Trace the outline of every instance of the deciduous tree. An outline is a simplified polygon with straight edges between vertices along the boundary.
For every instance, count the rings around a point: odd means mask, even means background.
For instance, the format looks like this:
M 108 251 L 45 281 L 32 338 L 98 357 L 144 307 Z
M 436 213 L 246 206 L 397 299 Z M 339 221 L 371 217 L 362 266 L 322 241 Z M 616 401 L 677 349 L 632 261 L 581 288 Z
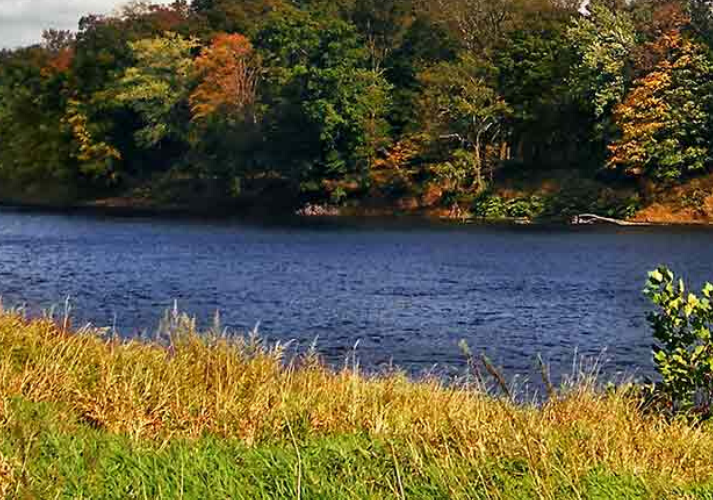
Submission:
M 219 34 L 213 40 L 211 45 L 203 49 L 200 56 L 195 62 L 195 70 L 201 82 L 189 97 L 194 121 L 203 121 L 219 113 L 228 119 L 239 120 L 247 118 L 256 123 L 255 109 L 257 86 L 260 76 L 260 63 L 249 40 L 240 34 Z
M 477 192 L 485 188 L 485 169 L 489 168 L 491 174 L 493 167 L 492 158 L 487 154 L 492 147 L 506 140 L 507 132 L 504 126 L 512 110 L 489 82 L 488 73 L 491 69 L 485 64 L 469 57 L 454 63 L 440 63 L 421 75 L 424 90 L 420 103 L 423 129 L 434 142 L 448 141 L 457 145 L 458 149 L 467 150 L 471 153 L 471 162 L 463 162 L 463 154 L 459 156 L 458 164 L 470 170 L 471 188 Z
M 652 71 L 637 81 L 623 103 L 615 108 L 614 119 L 621 132 L 621 138 L 609 147 L 611 156 L 609 162 L 610 167 L 623 170 L 627 174 L 636 176 L 645 175 L 660 179 L 677 179 L 684 175 L 703 170 L 710 164 L 711 110 L 713 91 L 713 67 L 708 52 L 699 45 L 687 39 L 677 29 L 661 36 L 655 43 L 657 52 L 666 55 Z
M 157 146 L 166 137 L 180 140 L 185 139 L 185 130 L 187 106 L 193 69 L 192 51 L 199 45 L 196 39 L 183 37 L 175 33 L 167 32 L 164 36 L 132 42 L 130 46 L 136 62 L 134 66 L 128 68 L 118 84 L 114 99 L 118 104 L 128 106 L 137 112 L 143 120 L 144 125 L 136 134 L 137 141 L 145 147 Z
M 290 162 L 299 162 L 300 169 L 296 177 L 304 183 L 315 184 L 326 178 L 343 178 L 347 176 L 357 176 L 362 180 L 377 146 L 386 140 L 387 123 L 385 119 L 389 104 L 390 87 L 381 71 L 373 69 L 369 57 L 354 26 L 344 21 L 299 13 L 292 17 L 281 16 L 271 22 L 257 39 L 265 58 L 268 80 L 265 88 L 271 96 L 265 101 L 269 108 L 269 128 L 283 131 L 275 140 L 292 148 Z
M 612 110 L 625 96 L 631 75 L 632 59 L 637 38 L 633 23 L 627 14 L 621 11 L 614 11 L 595 1 L 588 6 L 589 14 L 581 16 L 574 20 L 567 34 L 577 57 L 570 80 L 571 90 L 590 111 L 598 124 L 599 133 L 605 137 L 608 133 L 608 119 Z
M 71 131 L 73 142 L 72 155 L 78 162 L 81 173 L 93 178 L 106 178 L 112 181 L 117 181 L 116 165 L 122 158 L 121 154 L 115 147 L 96 137 L 96 125 L 91 124 L 87 115 L 79 101 L 69 100 L 63 121 Z

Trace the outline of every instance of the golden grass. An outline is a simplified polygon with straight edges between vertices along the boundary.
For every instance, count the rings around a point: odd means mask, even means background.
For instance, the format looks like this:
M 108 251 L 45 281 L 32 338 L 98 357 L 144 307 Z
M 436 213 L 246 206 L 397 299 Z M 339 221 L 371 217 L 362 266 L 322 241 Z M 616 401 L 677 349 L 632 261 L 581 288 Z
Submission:
M 623 390 L 604 395 L 585 383 L 565 391 L 544 406 L 518 405 L 471 388 L 446 386 L 436 380 L 412 381 L 400 374 L 368 377 L 349 368 L 336 372 L 324 367 L 313 355 L 286 366 L 279 347 L 267 348 L 254 339 L 228 339 L 215 335 L 198 336 L 193 322 L 183 315 L 171 318 L 171 343 L 123 342 L 104 338 L 92 331 L 70 333 L 48 320 L 29 321 L 11 312 L 0 314 L 0 401 L 19 396 L 35 402 L 60 402 L 83 420 L 109 432 L 126 434 L 138 439 L 196 438 L 208 434 L 239 439 L 250 445 L 312 436 L 357 433 L 407 443 L 440 456 L 444 460 L 523 462 L 544 485 L 553 473 L 565 475 L 575 481 L 597 467 L 644 478 L 651 484 L 674 485 L 705 481 L 713 476 L 713 434 L 704 427 L 640 413 L 637 401 Z M 0 458 L 0 487 L 4 469 Z

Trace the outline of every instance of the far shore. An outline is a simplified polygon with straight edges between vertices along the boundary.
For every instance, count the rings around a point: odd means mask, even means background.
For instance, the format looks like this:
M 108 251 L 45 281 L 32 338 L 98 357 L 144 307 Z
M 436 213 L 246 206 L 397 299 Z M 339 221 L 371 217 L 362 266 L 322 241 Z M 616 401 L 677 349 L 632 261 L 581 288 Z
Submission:
M 538 218 L 534 219 L 509 217 L 487 218 L 477 217 L 466 214 L 453 214 L 451 210 L 441 207 L 411 209 L 393 206 L 371 206 L 364 204 L 339 207 L 335 206 L 306 204 L 301 208 L 251 204 L 189 204 L 185 203 L 163 204 L 147 200 L 128 197 L 113 197 L 75 202 L 33 201 L 0 199 L 0 209 L 31 213 L 77 214 L 113 217 L 171 217 L 213 219 L 239 218 L 281 220 L 310 220 L 348 218 L 353 219 L 412 219 L 438 223 L 476 225 L 568 225 L 611 225 L 632 226 L 676 226 L 699 227 L 713 225 L 713 219 L 702 218 L 693 213 L 674 213 L 645 209 L 629 219 L 623 220 L 603 218 L 590 224 L 572 224 L 572 215 L 564 214 L 560 217 Z M 657 217 L 656 212 L 665 214 Z

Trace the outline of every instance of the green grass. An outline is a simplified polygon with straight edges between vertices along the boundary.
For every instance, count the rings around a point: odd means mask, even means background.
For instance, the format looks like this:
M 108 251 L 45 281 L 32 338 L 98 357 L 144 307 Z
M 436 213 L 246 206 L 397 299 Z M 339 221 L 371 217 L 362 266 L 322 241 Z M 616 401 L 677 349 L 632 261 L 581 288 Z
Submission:
M 209 333 L 199 337 L 191 320 L 178 315 L 170 320 L 169 343 L 120 342 L 103 338 L 95 331 L 71 333 L 49 321 L 29 321 L 15 314 L 0 314 L 0 493 L 7 498 L 188 498 L 421 499 L 454 498 L 510 499 L 713 498 L 713 428 L 642 412 L 633 390 L 602 392 L 586 381 L 560 389 L 558 395 L 541 406 L 517 404 L 487 395 L 478 386 L 446 386 L 437 380 L 412 381 L 400 374 L 365 376 L 352 367 L 335 373 L 312 356 L 285 364 L 280 349 L 263 346 L 253 339 L 225 339 Z
M 447 460 L 398 441 L 389 441 L 358 434 L 345 434 L 296 442 L 277 442 L 250 448 L 240 441 L 204 437 L 194 440 L 171 440 L 164 442 L 139 441 L 102 431 L 76 421 L 66 410 L 48 403 L 33 403 L 20 399 L 9 402 L 9 416 L 1 434 L 0 449 L 7 465 L 14 465 L 14 478 L 6 493 L 9 498 L 90 498 L 115 499 L 136 498 L 195 499 L 224 498 L 265 499 L 299 497 L 316 499 L 411 498 L 415 499 L 454 498 L 493 498 L 526 499 L 543 497 L 542 480 L 524 461 Z M 661 491 L 651 491 L 643 479 L 634 475 L 622 475 L 594 468 L 576 482 L 553 470 L 547 497 L 564 499 L 661 498 Z M 686 488 L 671 490 L 670 498 L 684 498 Z M 698 494 L 713 497 L 713 490 L 699 487 Z

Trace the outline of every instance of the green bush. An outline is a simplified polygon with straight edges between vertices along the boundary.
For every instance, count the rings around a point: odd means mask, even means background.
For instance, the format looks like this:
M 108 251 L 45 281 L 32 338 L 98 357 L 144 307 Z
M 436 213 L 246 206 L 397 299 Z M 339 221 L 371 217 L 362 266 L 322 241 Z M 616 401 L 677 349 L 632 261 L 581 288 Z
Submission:
M 472 205 L 472 211 L 478 217 L 489 219 L 494 219 L 510 217 L 511 218 L 536 218 L 542 214 L 546 205 L 546 200 L 540 197 L 535 195 L 527 197 L 514 198 L 509 200 L 504 199 L 498 195 L 486 193 L 477 198 Z
M 657 343 L 654 347 L 654 359 L 657 370 L 662 378 L 659 392 L 664 396 L 675 411 L 689 411 L 694 409 L 700 413 L 708 414 L 713 393 L 713 342 L 711 338 L 711 327 L 713 323 L 713 308 L 711 304 L 712 285 L 708 283 L 702 288 L 702 299 L 688 291 L 682 280 L 676 281 L 673 273 L 667 267 L 661 267 L 649 274 L 645 293 L 657 307 L 656 311 L 649 314 L 648 319 Z
M 342 205 L 348 196 L 346 191 L 342 186 L 338 186 L 331 192 L 330 197 L 330 202 L 335 205 Z
M 641 209 L 641 201 L 637 194 L 633 196 L 628 198 L 616 206 L 615 217 L 624 219 L 628 219 L 635 216 L 637 212 Z
M 472 206 L 472 213 L 477 217 L 488 219 L 509 218 L 523 218 L 534 219 L 544 217 L 567 220 L 573 215 L 584 213 L 595 213 L 605 216 L 626 219 L 632 217 L 638 211 L 640 204 L 638 197 L 623 198 L 601 195 L 597 191 L 587 190 L 576 190 L 571 192 L 562 191 L 552 195 L 546 196 L 533 195 L 507 199 L 491 192 L 483 193 L 476 198 Z
M 503 218 L 507 216 L 505 201 L 500 196 L 490 193 L 483 193 L 474 200 L 472 207 L 472 213 L 477 217 L 491 219 Z
M 699 213 L 705 214 L 705 202 L 708 195 L 706 191 L 700 189 L 696 189 L 692 191 L 694 192 L 687 193 L 681 196 L 680 202 L 682 207 L 694 210 Z
M 444 186 L 444 191 L 457 195 L 472 192 L 477 192 L 481 190 L 483 185 L 477 181 L 478 177 L 473 174 L 476 170 L 476 161 L 472 152 L 461 149 L 454 151 L 450 160 L 436 164 L 431 166 L 431 173 L 440 185 Z
M 518 198 L 507 201 L 506 212 L 509 217 L 522 218 L 535 218 L 542 214 L 547 201 L 538 196 L 534 195 L 526 198 Z

